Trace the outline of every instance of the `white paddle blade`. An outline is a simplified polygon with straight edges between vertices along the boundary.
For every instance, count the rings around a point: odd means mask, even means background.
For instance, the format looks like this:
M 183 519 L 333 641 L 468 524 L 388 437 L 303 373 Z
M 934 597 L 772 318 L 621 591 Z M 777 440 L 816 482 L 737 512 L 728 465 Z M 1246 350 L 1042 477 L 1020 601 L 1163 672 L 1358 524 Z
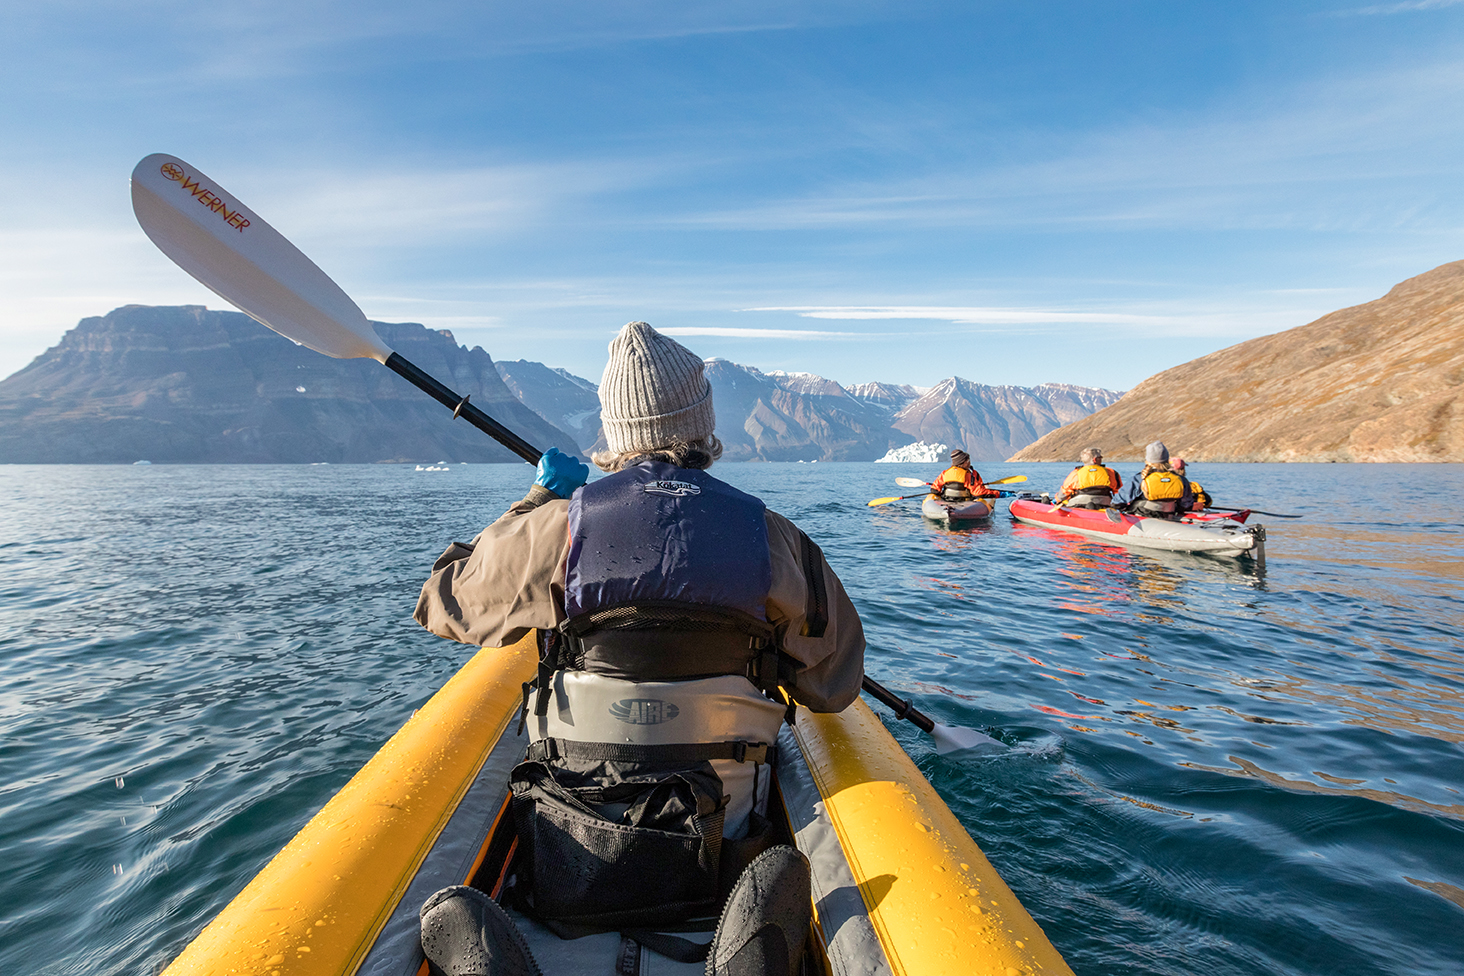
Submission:
M 953 727 L 935 723 L 932 732 L 938 754 L 955 758 L 966 758 L 1004 753 L 1010 749 L 1005 743 L 972 729 Z
M 901 476 L 895 479 L 896 484 L 902 487 L 926 487 L 928 483 L 917 478 Z
M 211 179 L 178 158 L 162 153 L 145 156 L 131 174 L 131 193 L 134 212 L 144 231 L 165 255 L 215 293 L 267 327 L 318 352 L 337 358 L 372 358 L 384 362 L 392 353 L 351 298 L 301 251 Z

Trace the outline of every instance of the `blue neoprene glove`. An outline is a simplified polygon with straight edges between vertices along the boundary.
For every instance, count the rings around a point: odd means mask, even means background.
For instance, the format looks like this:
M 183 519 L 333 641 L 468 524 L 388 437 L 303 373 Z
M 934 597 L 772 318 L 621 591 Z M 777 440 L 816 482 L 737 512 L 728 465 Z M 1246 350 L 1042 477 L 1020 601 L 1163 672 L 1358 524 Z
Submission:
M 539 460 L 534 483 L 547 489 L 562 498 L 569 498 L 575 490 L 588 482 L 589 468 L 575 456 L 562 454 L 555 447 L 550 447 Z

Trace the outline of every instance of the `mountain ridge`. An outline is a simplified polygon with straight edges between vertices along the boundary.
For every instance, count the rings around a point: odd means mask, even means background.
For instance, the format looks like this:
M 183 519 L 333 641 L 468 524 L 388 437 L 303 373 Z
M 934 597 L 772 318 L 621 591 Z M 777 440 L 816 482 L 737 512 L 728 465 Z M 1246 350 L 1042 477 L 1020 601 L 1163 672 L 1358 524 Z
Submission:
M 163 462 L 271 463 L 395 461 L 519 461 L 514 455 L 466 424 L 459 423 L 396 375 L 364 360 L 334 360 L 296 345 L 237 312 L 193 306 L 130 306 L 83 320 L 36 360 L 0 383 L 0 463 L 119 463 L 142 459 Z M 1003 457 L 1014 439 L 1035 439 L 1090 404 L 1116 400 L 1114 392 L 1049 383 L 1039 387 L 990 387 L 955 378 L 945 382 L 947 417 L 920 416 L 910 411 L 934 391 L 880 381 L 846 387 L 812 372 L 768 371 L 715 358 L 706 362 L 725 460 L 871 461 L 919 439 L 964 446 L 979 461 Z M 596 384 L 563 369 L 527 360 L 496 362 L 481 347 L 461 347 L 450 333 L 411 323 L 373 323 L 385 342 L 534 444 L 581 454 L 604 448 Z

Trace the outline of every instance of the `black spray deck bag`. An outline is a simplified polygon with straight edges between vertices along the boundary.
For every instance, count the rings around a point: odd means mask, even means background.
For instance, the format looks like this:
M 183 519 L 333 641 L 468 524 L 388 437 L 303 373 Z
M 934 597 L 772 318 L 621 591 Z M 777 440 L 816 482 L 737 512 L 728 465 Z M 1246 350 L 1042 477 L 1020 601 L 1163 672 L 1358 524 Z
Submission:
M 512 810 L 519 838 L 519 900 L 524 910 L 546 921 L 611 928 L 654 925 L 716 913 L 719 901 L 719 873 L 725 805 L 721 780 L 707 761 L 692 765 L 559 759 L 521 762 L 511 773 Z

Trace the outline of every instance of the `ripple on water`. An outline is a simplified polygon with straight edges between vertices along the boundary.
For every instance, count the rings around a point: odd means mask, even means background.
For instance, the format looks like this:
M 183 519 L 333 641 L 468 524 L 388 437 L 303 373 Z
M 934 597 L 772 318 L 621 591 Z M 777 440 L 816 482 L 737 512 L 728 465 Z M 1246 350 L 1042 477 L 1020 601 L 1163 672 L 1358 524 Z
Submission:
M 1464 648 L 1460 636 L 1463 529 L 1442 502 L 1464 487 L 1459 466 L 1203 466 L 1197 473 L 1220 500 L 1306 516 L 1269 523 L 1268 566 L 1179 554 L 1139 554 L 998 518 L 953 531 L 923 520 L 911 501 L 868 509 L 900 473 L 931 477 L 936 465 L 719 465 L 716 472 L 795 520 L 819 542 L 861 609 L 869 641 L 867 671 L 944 722 L 978 728 L 1013 746 L 999 758 L 951 762 L 905 722 L 889 726 L 1079 973 L 1318 974 L 1340 972 L 1457 973 L 1464 963 L 1457 932 L 1464 910 Z M 455 467 L 453 479 L 427 478 L 395 466 L 0 468 L 8 503 L 0 534 L 0 784 L 0 973 L 149 973 L 173 956 L 473 651 L 429 636 L 409 620 L 425 570 L 452 539 L 465 541 L 522 494 L 528 470 L 515 465 Z M 1067 466 L 982 464 L 987 479 L 1025 472 L 1037 489 L 1055 486 Z

